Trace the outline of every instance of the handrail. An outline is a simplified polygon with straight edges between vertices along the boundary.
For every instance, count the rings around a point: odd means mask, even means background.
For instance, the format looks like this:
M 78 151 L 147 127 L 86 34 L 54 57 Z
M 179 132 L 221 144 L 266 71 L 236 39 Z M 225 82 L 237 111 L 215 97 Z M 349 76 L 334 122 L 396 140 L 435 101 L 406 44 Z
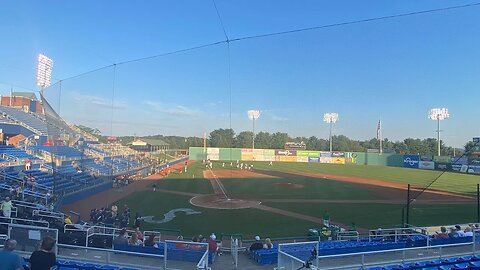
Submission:
M 0 223 L 6 224 L 10 224 L 21 225 L 23 224 L 14 223 L 13 221 L 29 222 L 34 223 L 43 224 L 47 225 L 45 227 L 39 226 L 36 227 L 49 228 L 50 226 L 49 222 L 45 221 L 37 220 L 33 220 L 16 218 L 0 217 Z M 6 220 L 10 221 L 8 223 L 4 222 L 1 221 Z M 28 226 L 32 226 L 30 225 L 25 225 Z

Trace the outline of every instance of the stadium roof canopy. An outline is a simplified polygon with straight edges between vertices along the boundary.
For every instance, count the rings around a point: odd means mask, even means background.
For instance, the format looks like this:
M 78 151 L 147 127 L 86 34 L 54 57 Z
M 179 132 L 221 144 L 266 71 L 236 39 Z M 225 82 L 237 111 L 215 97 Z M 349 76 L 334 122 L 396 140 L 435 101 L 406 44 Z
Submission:
M 147 146 L 145 145 L 154 146 L 169 146 L 169 144 L 162 140 L 158 139 L 141 138 L 137 138 L 136 140 L 132 142 L 132 145 L 142 145 Z
M 32 100 L 37 100 L 36 94 L 32 92 L 12 92 L 12 97 L 24 97 L 28 98 Z

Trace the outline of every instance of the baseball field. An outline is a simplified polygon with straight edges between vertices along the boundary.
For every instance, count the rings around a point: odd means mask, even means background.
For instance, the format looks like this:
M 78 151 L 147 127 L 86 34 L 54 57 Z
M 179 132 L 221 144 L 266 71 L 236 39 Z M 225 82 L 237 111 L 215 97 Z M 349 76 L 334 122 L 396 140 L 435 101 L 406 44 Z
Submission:
M 189 163 L 187 172 L 175 171 L 168 176 L 149 181 L 142 188 L 115 202 L 118 206 L 126 204 L 132 209 L 132 213 L 138 212 L 144 219 L 141 229 L 166 229 L 179 230 L 181 234 L 188 236 L 215 232 L 219 234 L 239 233 L 247 237 L 258 234 L 271 237 L 290 236 L 301 236 L 306 234 L 308 228 L 320 228 L 325 210 L 331 214 L 332 222 L 348 227 L 353 221 L 359 229 L 371 229 L 390 227 L 401 224 L 407 197 L 407 184 L 411 184 L 411 194 L 410 223 L 419 226 L 475 222 L 477 218 L 476 196 L 476 185 L 480 182 L 478 177 L 464 174 L 378 166 L 276 162 L 271 166 L 266 162 L 248 162 L 253 166 L 253 170 L 241 170 L 229 162 L 214 162 L 211 171 L 200 162 Z

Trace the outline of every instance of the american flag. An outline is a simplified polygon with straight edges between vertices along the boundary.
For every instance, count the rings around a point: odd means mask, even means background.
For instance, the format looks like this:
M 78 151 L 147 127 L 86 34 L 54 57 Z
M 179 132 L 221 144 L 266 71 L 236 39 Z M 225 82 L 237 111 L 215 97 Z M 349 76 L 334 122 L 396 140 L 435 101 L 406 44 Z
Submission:
M 381 126 L 381 122 L 379 119 L 377 127 L 377 140 L 381 139 L 380 138 Z

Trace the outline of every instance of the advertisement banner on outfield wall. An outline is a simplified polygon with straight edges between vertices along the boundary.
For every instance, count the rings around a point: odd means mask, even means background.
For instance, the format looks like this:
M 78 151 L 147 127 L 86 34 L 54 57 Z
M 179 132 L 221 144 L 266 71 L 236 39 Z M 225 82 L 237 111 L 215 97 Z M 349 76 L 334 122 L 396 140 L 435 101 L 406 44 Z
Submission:
M 433 161 L 433 156 L 421 156 L 420 159 L 420 161 Z
M 297 157 L 295 156 L 276 156 L 277 161 L 286 162 L 297 162 Z
M 219 154 L 207 154 L 207 159 L 214 161 L 217 161 L 221 158 L 219 158 Z
M 323 163 L 332 163 L 332 157 L 320 157 L 320 162 Z
M 468 158 L 466 157 L 452 157 L 451 159 L 451 163 L 453 164 L 464 165 L 468 165 Z
M 354 159 L 352 158 L 345 158 L 345 163 L 354 163 Z
M 269 155 L 271 156 L 264 156 L 264 161 L 276 161 L 276 157 L 273 155 Z
M 452 164 L 451 167 L 452 169 L 450 170 L 454 171 L 459 172 L 461 171 L 463 166 L 468 166 L 466 165 L 456 164 Z
M 403 167 L 408 168 L 418 168 L 419 164 L 419 156 L 417 155 L 404 155 L 403 158 L 403 163 L 404 161 Z
M 297 154 L 297 150 L 288 150 L 279 149 L 275 150 L 275 155 L 278 156 L 296 156 Z
M 308 157 L 308 162 L 313 163 L 320 163 L 320 157 Z
M 332 157 L 344 157 L 345 155 L 345 153 L 343 152 L 332 152 Z
M 470 165 L 469 164 L 467 173 L 474 174 L 480 174 L 480 166 L 478 165 Z
M 249 154 L 253 155 L 253 149 L 246 148 L 242 148 L 241 151 L 242 154 Z
M 302 150 L 298 150 L 297 152 L 297 156 L 300 157 L 320 157 L 320 151 L 314 151 Z
M 449 163 L 440 163 L 434 162 L 435 170 L 444 171 L 449 171 L 454 170 L 452 166 L 456 166 Z M 458 165 L 458 170 L 456 171 L 460 171 L 461 165 Z
M 265 156 L 261 155 L 254 155 L 253 158 L 254 161 L 266 161 L 265 158 Z
M 297 162 L 308 162 L 308 158 L 310 157 L 304 156 L 297 156 L 296 159 L 297 157 Z
M 331 157 L 332 156 L 331 153 L 332 152 L 320 151 L 320 156 L 323 157 Z
M 267 156 L 275 156 L 275 150 L 271 149 L 264 149 L 264 155 Z
M 341 157 L 334 157 L 333 156 L 332 161 L 331 163 L 336 164 L 345 164 L 345 158 Z
M 480 158 L 468 158 L 468 164 L 471 165 L 480 165 Z
M 434 156 L 433 159 L 433 161 L 443 163 L 450 163 L 451 161 L 451 157 L 449 156 Z
M 353 158 L 353 154 L 355 153 L 352 152 L 345 152 L 344 155 L 345 158 Z
M 207 149 L 207 154 L 216 154 L 218 155 L 220 151 L 220 148 L 207 148 L 206 151 Z
M 419 161 L 419 169 L 434 170 L 435 168 L 435 163 L 432 161 Z
M 255 156 L 259 155 L 263 156 L 264 154 L 264 149 L 253 149 L 253 155 Z

